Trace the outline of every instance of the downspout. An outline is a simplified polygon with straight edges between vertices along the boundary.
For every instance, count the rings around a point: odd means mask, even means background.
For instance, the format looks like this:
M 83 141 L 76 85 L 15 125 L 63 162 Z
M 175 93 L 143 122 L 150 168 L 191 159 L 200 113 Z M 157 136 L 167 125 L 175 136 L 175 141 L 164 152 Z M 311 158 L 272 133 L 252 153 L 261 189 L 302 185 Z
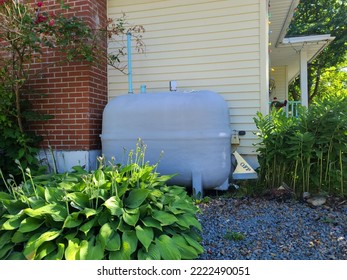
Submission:
M 131 40 L 131 34 L 129 31 L 127 34 L 127 49 L 128 67 L 128 93 L 131 94 L 133 93 L 132 74 L 132 63 Z

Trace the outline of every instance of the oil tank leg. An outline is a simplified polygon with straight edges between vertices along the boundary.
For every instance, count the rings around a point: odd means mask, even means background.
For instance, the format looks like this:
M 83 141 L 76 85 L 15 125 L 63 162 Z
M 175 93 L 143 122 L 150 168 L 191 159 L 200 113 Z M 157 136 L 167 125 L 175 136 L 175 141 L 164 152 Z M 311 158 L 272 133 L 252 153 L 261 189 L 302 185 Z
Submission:
M 192 180 L 193 196 L 197 198 L 202 198 L 203 196 L 202 178 L 201 172 L 193 171 L 192 174 Z

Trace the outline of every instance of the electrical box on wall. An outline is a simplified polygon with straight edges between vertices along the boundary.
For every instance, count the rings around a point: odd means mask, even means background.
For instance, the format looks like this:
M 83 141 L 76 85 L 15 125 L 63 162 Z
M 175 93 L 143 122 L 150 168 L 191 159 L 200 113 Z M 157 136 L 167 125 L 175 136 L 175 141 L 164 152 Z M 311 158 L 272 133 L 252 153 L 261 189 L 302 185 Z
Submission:
M 233 136 L 232 134 L 231 143 L 231 144 L 235 145 L 239 145 L 240 144 L 240 140 L 238 135 L 234 134 Z

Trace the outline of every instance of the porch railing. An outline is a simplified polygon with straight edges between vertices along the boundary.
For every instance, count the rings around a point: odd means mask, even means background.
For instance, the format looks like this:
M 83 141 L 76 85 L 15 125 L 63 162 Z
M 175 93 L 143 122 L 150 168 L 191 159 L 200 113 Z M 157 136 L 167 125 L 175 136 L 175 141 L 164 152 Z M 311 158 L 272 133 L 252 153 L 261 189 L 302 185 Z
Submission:
M 298 110 L 300 104 L 301 106 L 301 101 L 288 101 L 286 105 L 286 113 L 287 117 L 290 116 L 298 117 Z
M 299 110 L 298 109 L 300 104 L 301 106 L 301 101 L 287 101 L 285 108 L 286 115 L 287 117 L 291 116 L 298 117 Z M 273 102 L 269 102 L 270 107 L 272 103 Z M 278 101 L 282 103 L 285 101 Z

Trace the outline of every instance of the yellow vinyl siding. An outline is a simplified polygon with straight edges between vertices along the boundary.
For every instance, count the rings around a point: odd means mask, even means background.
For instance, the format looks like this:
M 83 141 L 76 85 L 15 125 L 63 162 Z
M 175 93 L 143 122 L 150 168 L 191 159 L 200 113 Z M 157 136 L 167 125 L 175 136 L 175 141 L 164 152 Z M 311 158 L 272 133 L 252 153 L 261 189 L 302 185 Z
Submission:
M 143 39 L 146 45 L 145 54 L 137 54 L 133 49 L 133 84 L 134 92 L 138 93 L 142 84 L 146 84 L 148 92 L 169 91 L 169 80 L 176 80 L 178 90 L 200 90 L 205 89 L 215 91 L 222 95 L 229 105 L 231 129 L 246 131 L 246 135 L 241 137 L 241 144 L 237 151 L 244 154 L 254 154 L 255 149 L 252 143 L 256 141 L 254 119 L 257 111 L 262 110 L 262 99 L 265 81 L 264 67 L 260 63 L 266 63 L 262 57 L 264 50 L 265 35 L 263 31 L 267 28 L 263 21 L 266 16 L 263 0 L 217 0 L 213 1 L 205 0 L 146 0 L 127 1 L 123 0 L 108 0 L 108 16 L 114 18 L 124 12 L 131 24 L 143 25 L 146 30 Z M 109 68 L 109 99 L 128 92 L 127 76 Z
M 288 99 L 288 95 L 287 91 L 288 87 L 287 74 L 287 67 L 285 66 L 275 66 L 277 67 L 273 67 L 273 70 L 270 75 L 273 80 L 274 78 L 275 84 L 275 88 L 271 94 L 271 99 L 273 99 L 273 97 L 277 97 L 278 100 L 283 100 Z

